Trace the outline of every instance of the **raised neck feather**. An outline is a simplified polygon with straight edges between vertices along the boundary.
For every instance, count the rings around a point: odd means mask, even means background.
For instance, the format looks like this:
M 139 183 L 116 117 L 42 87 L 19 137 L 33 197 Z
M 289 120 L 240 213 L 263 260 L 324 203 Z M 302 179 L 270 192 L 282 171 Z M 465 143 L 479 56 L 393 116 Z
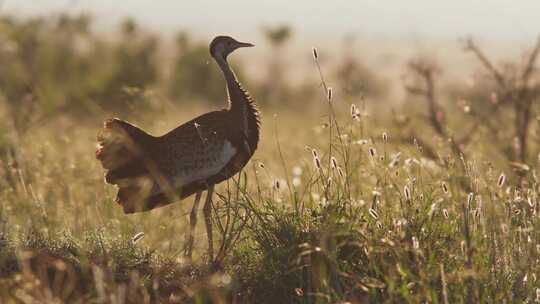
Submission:
M 233 115 L 237 115 L 241 120 L 240 128 L 247 135 L 248 131 L 259 131 L 257 130 L 250 130 L 250 128 L 258 128 L 258 110 L 248 92 L 244 90 L 229 65 L 226 59 L 221 57 L 216 57 L 215 59 L 223 72 L 227 85 L 227 90 L 229 98 L 229 110 Z M 255 120 L 255 125 L 250 124 L 251 120 Z

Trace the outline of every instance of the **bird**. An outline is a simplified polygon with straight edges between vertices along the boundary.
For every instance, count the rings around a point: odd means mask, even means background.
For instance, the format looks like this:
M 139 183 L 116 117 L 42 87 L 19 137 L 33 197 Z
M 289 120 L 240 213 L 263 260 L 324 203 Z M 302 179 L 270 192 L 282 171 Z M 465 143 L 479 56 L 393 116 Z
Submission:
M 228 56 L 236 49 L 255 46 L 250 43 L 240 42 L 229 36 L 217 36 L 211 42 L 209 46 L 211 56 L 216 62 L 224 77 L 228 97 L 227 106 L 223 109 L 205 113 L 187 122 L 160 136 L 151 135 L 135 125 L 118 118 L 107 119 L 98 134 L 96 156 L 105 171 L 104 178 L 106 183 L 116 185 L 118 190 L 115 200 L 123 209 L 125 214 L 144 212 L 179 201 L 195 194 L 194 202 L 189 218 L 190 223 L 186 235 L 184 255 L 191 261 L 194 239 L 193 232 L 196 226 L 198 210 L 203 191 L 207 192 L 203 210 L 208 241 L 208 259 L 213 261 L 212 214 L 212 199 L 215 185 L 230 178 L 241 171 L 251 158 L 258 146 L 261 121 L 258 106 L 247 90 L 243 88 L 227 60 Z

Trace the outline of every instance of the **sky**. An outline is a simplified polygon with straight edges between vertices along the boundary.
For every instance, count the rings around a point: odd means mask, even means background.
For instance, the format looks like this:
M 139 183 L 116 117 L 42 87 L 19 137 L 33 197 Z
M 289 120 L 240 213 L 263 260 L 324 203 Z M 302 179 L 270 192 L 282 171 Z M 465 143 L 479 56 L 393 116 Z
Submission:
M 2 6 L 0 13 L 9 13 L 19 15 L 49 14 L 68 11 L 74 13 L 85 11 L 93 13 L 98 29 L 105 30 L 112 29 L 123 17 L 132 16 L 150 29 L 164 33 L 173 33 L 180 30 L 188 30 L 209 35 L 224 32 L 252 35 L 259 33 L 262 26 L 285 24 L 292 25 L 296 32 L 308 36 L 325 36 L 359 34 L 388 38 L 421 37 L 444 39 L 457 39 L 470 35 L 503 42 L 513 43 L 532 42 L 540 33 L 540 0 L 454 0 L 450 1 L 428 0 L 289 0 L 258 1 L 254 0 L 124 0 L 119 1 L 107 0 L 0 0 Z

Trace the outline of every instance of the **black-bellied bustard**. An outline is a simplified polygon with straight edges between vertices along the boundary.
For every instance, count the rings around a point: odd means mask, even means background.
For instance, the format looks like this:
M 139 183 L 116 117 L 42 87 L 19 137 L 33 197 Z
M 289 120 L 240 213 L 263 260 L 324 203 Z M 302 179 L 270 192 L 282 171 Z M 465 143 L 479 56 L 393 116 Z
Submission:
M 206 202 L 203 208 L 208 239 L 208 260 L 213 261 L 213 246 L 211 213 L 214 185 L 231 177 L 243 168 L 256 150 L 259 139 L 259 112 L 255 103 L 247 91 L 243 89 L 227 61 L 227 56 L 237 49 L 243 47 L 253 47 L 250 43 L 239 42 L 229 36 L 218 36 L 210 43 L 210 52 L 222 71 L 226 82 L 229 99 L 228 108 L 203 114 L 161 136 L 153 136 L 125 121 L 116 118 L 105 121 L 103 129 L 98 136 L 98 148 L 96 154 L 106 172 L 105 182 L 119 186 L 116 201 L 122 206 L 125 213 L 132 213 L 146 211 L 169 204 L 195 194 L 195 199 L 190 218 L 190 224 L 186 238 L 186 256 L 191 259 L 193 243 L 193 231 L 196 225 L 198 208 L 202 192 L 207 190 Z

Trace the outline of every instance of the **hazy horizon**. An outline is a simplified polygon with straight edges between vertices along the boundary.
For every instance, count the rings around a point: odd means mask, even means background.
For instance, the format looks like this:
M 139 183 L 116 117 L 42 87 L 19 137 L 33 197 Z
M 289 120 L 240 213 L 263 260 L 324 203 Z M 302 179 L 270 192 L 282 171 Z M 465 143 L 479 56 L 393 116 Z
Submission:
M 419 37 L 442 40 L 450 40 L 470 35 L 498 42 L 529 43 L 540 34 L 540 20 L 537 15 L 540 10 L 540 0 L 521 0 L 518 5 L 509 0 L 456 0 L 444 3 L 426 0 L 388 3 L 374 0 L 348 1 L 335 1 L 331 4 L 321 1 L 296 1 L 276 0 L 269 3 L 259 3 L 247 0 L 225 1 L 202 0 L 195 2 L 162 1 L 126 0 L 121 4 L 103 0 L 27 0 L 23 1 L 1 0 L 3 13 L 30 15 L 66 12 L 75 13 L 88 12 L 95 16 L 97 27 L 102 30 L 107 30 L 127 16 L 131 16 L 152 30 L 161 32 L 165 34 L 185 30 L 207 35 L 212 35 L 223 31 L 251 36 L 257 34 L 263 25 L 288 24 L 305 37 L 356 34 L 385 39 L 407 39 Z

